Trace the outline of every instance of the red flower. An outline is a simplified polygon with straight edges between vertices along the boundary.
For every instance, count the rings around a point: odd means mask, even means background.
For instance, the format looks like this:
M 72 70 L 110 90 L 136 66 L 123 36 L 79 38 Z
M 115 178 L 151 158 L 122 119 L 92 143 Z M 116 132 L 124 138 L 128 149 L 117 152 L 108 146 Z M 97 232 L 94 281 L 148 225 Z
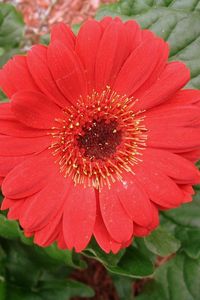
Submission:
M 133 236 L 145 236 L 158 225 L 158 210 L 177 207 L 182 203 L 190 201 L 193 193 L 192 185 L 199 182 L 199 173 L 193 163 L 200 155 L 200 92 L 195 90 L 180 90 L 190 79 L 189 71 L 182 62 L 167 63 L 169 51 L 167 43 L 147 30 L 141 30 L 133 20 L 123 24 L 119 19 L 106 18 L 99 22 L 92 20 L 85 23 L 76 38 L 66 25 L 60 24 L 53 27 L 49 46 L 34 46 L 26 56 L 16 56 L 6 64 L 0 73 L 0 85 L 11 101 L 0 106 L 0 177 L 3 181 L 2 190 L 5 197 L 1 209 L 9 209 L 8 218 L 19 220 L 27 235 L 34 235 L 35 243 L 45 247 L 56 240 L 61 248 L 75 249 L 79 252 L 86 247 L 93 235 L 103 250 L 116 252 L 130 244 Z

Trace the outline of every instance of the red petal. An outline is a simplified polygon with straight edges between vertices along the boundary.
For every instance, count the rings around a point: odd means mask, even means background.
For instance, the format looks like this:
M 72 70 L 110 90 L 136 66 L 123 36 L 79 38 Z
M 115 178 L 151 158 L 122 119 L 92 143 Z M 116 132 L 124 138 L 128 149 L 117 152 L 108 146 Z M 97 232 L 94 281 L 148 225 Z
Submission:
M 181 185 L 183 184 L 179 185 L 179 186 L 182 190 L 184 194 L 184 197 L 182 203 L 187 203 L 192 201 L 193 199 L 193 197 L 192 197 L 195 193 L 195 192 L 191 185 Z
M 185 90 L 181 90 L 179 91 L 166 102 L 166 104 L 175 105 L 180 105 L 195 104 L 200 105 L 200 91 L 198 90 L 187 89 Z
M 66 179 L 60 174 L 58 168 L 57 172 L 52 172 L 52 176 L 50 176 L 44 183 L 44 179 L 41 175 L 41 181 L 43 181 L 40 187 L 44 186 L 40 191 L 37 187 L 37 191 L 35 191 L 33 186 L 31 186 L 32 190 L 37 193 L 32 196 L 25 201 L 24 209 L 22 217 L 20 219 L 20 223 L 22 227 L 29 231 L 35 231 L 39 230 L 45 226 L 51 221 L 53 216 L 55 217 L 62 207 L 65 200 L 66 195 L 69 190 L 69 186 L 66 183 Z
M 24 231 L 25 238 L 26 236 L 28 238 L 33 236 L 34 234 L 34 232 L 32 232 Z
M 130 51 L 131 52 L 139 46 L 139 45 L 142 41 L 142 31 L 137 23 L 133 20 L 130 20 L 124 23 L 124 24 L 126 32 L 129 45 Z
M 98 21 L 93 20 L 89 20 L 82 26 L 78 34 L 76 44 L 76 51 L 79 57 L 80 58 L 85 69 L 88 85 L 88 90 L 91 92 L 95 85 L 94 79 L 95 71 L 96 57 L 102 33 L 102 30 L 100 25 Z
M 134 93 L 134 97 L 138 98 L 142 97 L 143 93 L 147 90 L 159 79 L 160 75 L 164 70 L 167 64 L 167 62 L 169 54 L 169 47 L 167 43 L 161 40 L 160 39 L 159 47 L 157 51 L 161 54 L 160 55 L 157 61 L 157 63 L 155 67 L 149 77 L 141 87 Z
M 59 210 L 58 214 L 52 218 L 48 224 L 45 227 L 40 230 L 35 232 L 34 242 L 39 245 L 42 246 L 48 246 L 55 241 L 59 234 L 62 230 L 62 221 L 61 223 L 63 211 L 61 210 Z
M 63 233 L 63 231 L 61 228 L 60 234 L 59 234 L 57 243 L 59 248 L 64 250 L 68 249 L 67 245 L 66 245 Z
M 16 200 L 10 199 L 5 197 L 3 200 L 3 202 L 1 204 L 1 210 L 6 210 L 11 207 L 16 203 Z
M 154 166 L 162 172 L 163 172 L 170 177 L 174 178 L 178 183 L 185 184 L 195 184 L 200 183 L 200 174 L 196 167 L 189 161 L 184 158 L 183 157 L 164 150 L 154 149 L 146 149 L 145 154 L 145 156 L 148 162 L 149 165 L 150 163 L 153 169 L 153 165 Z
M 128 175 L 123 176 L 123 184 L 122 182 L 118 182 L 114 185 L 116 190 L 116 192 L 126 212 L 133 221 L 139 225 L 146 227 L 152 222 L 152 206 L 150 202 L 149 198 L 144 189 L 134 176 L 130 174 L 131 175 L 127 174 Z
M 133 232 L 134 236 L 139 237 L 143 237 L 147 236 L 150 232 L 150 230 L 144 227 L 138 226 L 140 225 L 136 225 L 134 226 L 134 230 Z
M 152 222 L 148 228 L 151 230 L 154 230 L 159 224 L 159 212 L 157 207 L 152 202 Z
M 65 241 L 69 249 L 71 249 L 74 247 L 77 252 L 81 251 L 86 247 L 90 240 L 92 235 L 96 216 L 96 202 L 94 190 L 90 188 L 85 188 L 81 185 L 77 185 L 76 187 L 72 186 L 71 190 L 67 196 L 64 210 L 63 223 L 63 229 Z
M 181 153 L 182 156 L 187 159 L 193 162 L 193 163 L 197 162 L 200 158 L 200 149 L 196 149 L 198 150 L 195 150 L 187 152 Z
M 120 243 L 128 241 L 132 237 L 133 231 L 133 223 L 125 211 L 120 202 L 115 191 L 116 190 L 110 190 L 105 187 L 104 187 L 100 193 L 100 204 L 101 212 L 103 219 L 103 220 L 108 231 L 111 236 L 116 242 Z
M 64 23 L 57 23 L 59 24 L 54 24 L 51 29 L 51 42 L 58 41 L 62 43 L 66 46 L 73 49 L 75 44 L 75 36 L 70 27 Z
M 32 76 L 42 92 L 50 99 L 57 104 L 62 107 L 66 107 L 69 103 L 59 90 L 51 74 L 48 66 L 47 57 L 47 48 L 44 46 L 39 45 L 31 48 L 32 49 L 28 52 L 27 59 L 28 65 Z
M 12 81 L 8 79 L 10 79 L 11 70 L 12 66 L 12 62 L 13 61 L 9 60 L 0 71 L 0 87 L 7 96 L 9 98 L 11 98 L 14 93 L 16 92 L 16 88 Z
M 15 167 L 6 177 L 3 183 L 2 188 L 3 194 L 7 197 L 14 199 L 18 199 L 26 197 L 32 195 L 37 192 L 41 190 L 48 182 L 48 178 L 51 174 L 57 167 L 54 162 L 52 154 L 46 151 L 36 156 L 33 156 L 27 159 L 23 162 Z
M 102 218 L 100 209 L 99 204 L 99 193 L 97 196 L 97 208 L 96 219 L 94 229 L 94 235 L 97 242 L 102 249 L 107 253 L 109 253 L 111 250 L 113 253 L 117 253 L 121 248 L 121 244 L 116 242 L 113 240 L 111 238 L 106 228 Z
M 5 103 L 0 103 L 0 116 L 1 120 L 7 120 L 5 121 L 15 120 L 15 118 L 11 110 L 11 103 L 9 102 Z
M 200 146 L 200 142 L 199 138 L 200 134 L 200 128 L 196 127 L 192 128 L 186 127 L 180 127 L 170 126 L 170 123 L 168 127 L 165 126 L 161 127 L 161 126 L 148 129 L 147 134 L 147 146 L 150 147 L 156 148 L 167 149 L 176 153 L 178 153 L 190 151 L 198 149 Z
M 164 127 L 166 128 L 176 126 L 176 127 L 185 126 L 195 126 L 200 124 L 200 108 L 197 107 L 193 105 L 181 105 L 174 107 L 171 105 L 163 105 L 156 107 L 144 113 L 145 117 L 145 123 L 146 127 L 150 130 L 154 130 L 154 128 Z
M 47 54 L 48 60 L 48 64 L 54 79 L 62 92 L 65 96 L 71 103 L 75 103 L 79 99 L 81 94 L 83 97 L 87 94 L 86 87 L 86 81 L 83 68 L 78 57 L 75 52 L 74 52 L 68 48 L 63 46 L 60 42 L 56 41 L 50 44 Z
M 17 200 L 19 201 L 15 201 L 15 203 L 11 206 L 7 215 L 8 219 L 12 220 L 16 220 L 20 219 L 20 218 L 23 213 L 23 206 L 25 202 L 25 200 Z
M 50 128 L 53 126 L 55 118 L 60 116 L 62 112 L 59 106 L 58 106 L 48 99 L 44 94 L 35 92 L 27 91 L 23 91 L 15 94 L 12 98 L 13 102 L 12 103 L 12 110 L 16 117 L 18 119 L 27 126 L 35 128 L 39 128 L 43 129 Z
M 124 27 L 122 23 L 113 21 L 105 30 L 101 39 L 99 46 L 96 63 L 96 74 L 95 72 L 96 78 L 96 90 L 103 90 L 107 86 L 109 86 L 113 84 L 120 69 L 127 57 L 130 49 L 127 47 L 128 43 L 126 32 Z
M 29 156 L 25 157 L 27 156 L 21 156 L 17 157 L 13 156 L 14 157 L 6 157 L 8 156 L 1 157 L 0 155 L 0 176 L 4 177 L 5 176 L 17 165 L 24 161 L 25 161 L 25 159 L 29 158 Z
M 179 62 L 173 62 L 168 64 L 163 72 L 159 77 L 157 81 L 152 85 L 150 89 L 146 91 L 144 95 L 142 95 L 137 103 L 136 102 L 135 109 L 138 110 L 144 110 L 149 109 L 164 102 L 168 99 L 176 92 L 180 89 L 188 82 L 190 78 L 190 74 L 189 70 L 183 63 Z
M 125 94 L 128 96 L 133 94 L 148 78 L 154 69 L 163 52 L 162 48 L 159 44 L 164 42 L 160 39 L 149 40 L 145 41 L 138 46 L 132 53 L 128 58 L 122 68 L 118 76 L 114 86 L 114 90 L 121 94 Z
M 25 56 L 14 56 L 12 60 L 11 60 L 4 66 L 2 70 L 0 70 L 0 85 L 10 99 L 15 92 L 27 89 L 34 91 L 39 91 L 39 89 L 31 75 L 29 71 L 27 63 L 26 58 Z
M 156 168 L 155 164 L 153 168 L 148 162 L 143 161 L 143 163 L 141 162 L 138 166 L 136 170 L 135 170 L 138 181 L 140 181 L 152 201 L 157 204 L 163 207 L 169 208 L 173 208 L 179 206 L 181 203 L 183 198 L 183 194 L 179 187 L 177 186 L 175 182 Z
M 108 25 L 113 21 L 113 18 L 108 16 L 106 17 L 105 17 L 101 20 L 99 21 L 101 22 L 99 22 L 103 30 L 104 29 L 105 30 Z
M 51 142 L 50 137 L 48 136 L 41 137 L 27 138 L 20 138 L 1 135 L 0 136 L 0 156 L 18 156 L 36 153 L 42 151 L 46 149 L 50 146 Z
M 47 134 L 47 130 L 37 130 L 29 128 L 25 126 L 16 119 L 12 111 L 11 110 L 11 103 L 4 103 L 0 105 L 0 133 L 3 134 L 11 136 L 20 137 L 30 137 L 43 136 Z
M 41 137 L 47 134 L 47 131 L 45 130 L 37 130 L 29 128 L 25 126 L 17 121 L 9 121 L 1 120 L 0 118 L 0 133 L 6 135 L 16 137 Z M 1 115 L 0 117 L 1 119 Z

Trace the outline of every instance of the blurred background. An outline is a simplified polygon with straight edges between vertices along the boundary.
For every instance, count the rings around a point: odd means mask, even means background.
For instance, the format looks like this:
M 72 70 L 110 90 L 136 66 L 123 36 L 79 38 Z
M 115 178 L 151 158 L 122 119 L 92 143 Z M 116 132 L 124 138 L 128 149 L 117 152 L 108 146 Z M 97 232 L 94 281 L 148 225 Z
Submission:
M 8 3 L 12 4 L 23 14 L 26 25 L 26 35 L 29 40 L 33 42 L 37 42 L 40 36 L 48 32 L 52 24 L 63 21 L 68 24 L 71 25 L 79 24 L 85 20 L 90 17 L 94 17 L 97 10 L 101 4 L 107 4 L 116 2 L 116 0 L 36 0 L 32 1 L 28 0 L 2 0 L 0 2 L 4 3 Z

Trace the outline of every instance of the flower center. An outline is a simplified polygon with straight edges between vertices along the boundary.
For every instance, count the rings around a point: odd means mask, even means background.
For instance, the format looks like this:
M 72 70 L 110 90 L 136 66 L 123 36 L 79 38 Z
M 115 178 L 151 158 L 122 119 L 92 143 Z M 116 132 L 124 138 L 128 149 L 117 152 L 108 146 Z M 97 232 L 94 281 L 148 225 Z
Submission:
M 142 150 L 145 148 L 145 143 L 147 138 L 146 131 L 144 124 L 144 117 L 141 111 L 137 113 L 134 109 L 135 99 L 116 94 L 108 87 L 100 93 L 94 91 L 85 98 L 81 97 L 74 106 L 66 107 L 63 111 L 63 117 L 55 120 L 55 124 L 50 133 L 52 136 L 52 143 L 50 147 L 61 172 L 64 177 L 71 177 L 75 185 L 80 184 L 85 186 L 93 187 L 100 190 L 105 186 L 110 187 L 117 180 L 123 181 L 123 175 L 124 171 L 134 173 L 134 165 L 138 163 L 141 159 Z
M 117 130 L 117 122 L 115 121 L 108 122 L 104 119 L 99 120 L 93 120 L 91 125 L 86 125 L 83 129 L 83 135 L 79 136 L 77 140 L 80 148 L 84 150 L 84 156 L 89 158 L 92 160 L 104 160 L 112 156 L 116 151 L 117 146 L 121 144 L 122 138 L 122 134 L 121 130 Z

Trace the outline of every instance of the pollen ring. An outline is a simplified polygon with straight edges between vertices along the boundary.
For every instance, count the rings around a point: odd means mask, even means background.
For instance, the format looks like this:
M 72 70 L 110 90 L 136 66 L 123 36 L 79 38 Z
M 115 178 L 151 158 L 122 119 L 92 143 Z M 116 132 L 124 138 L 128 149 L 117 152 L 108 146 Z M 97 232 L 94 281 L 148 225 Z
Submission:
M 125 95 L 121 96 L 108 87 L 100 93 L 94 91 L 85 98 L 80 97 L 75 106 L 66 107 L 63 111 L 63 117 L 55 119 L 55 126 L 51 128 L 52 142 L 50 147 L 62 174 L 66 177 L 70 176 L 75 185 L 80 184 L 101 190 L 105 186 L 110 187 L 117 180 L 123 181 L 123 175 L 124 171 L 134 173 L 134 165 L 138 163 L 141 159 L 142 152 L 145 148 L 147 136 L 144 121 L 144 113 L 140 111 L 136 112 L 134 108 L 137 99 L 129 98 Z

